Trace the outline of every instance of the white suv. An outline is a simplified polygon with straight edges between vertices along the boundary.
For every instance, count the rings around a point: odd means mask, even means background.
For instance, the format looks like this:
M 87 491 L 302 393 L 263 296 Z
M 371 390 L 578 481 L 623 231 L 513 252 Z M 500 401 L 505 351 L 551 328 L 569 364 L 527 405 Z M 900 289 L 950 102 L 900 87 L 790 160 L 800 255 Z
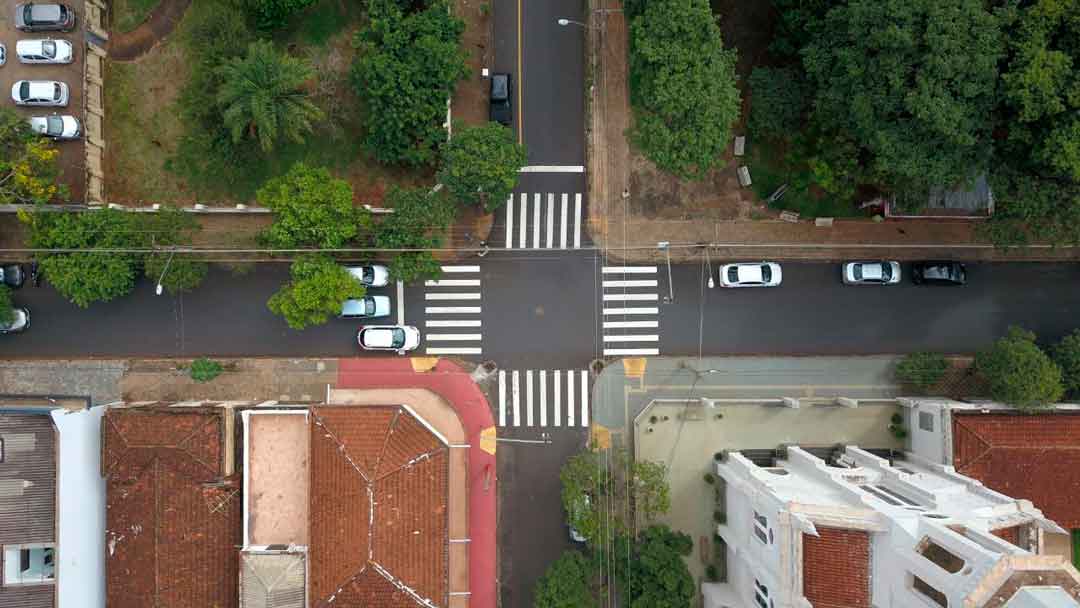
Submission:
M 404 325 L 369 325 L 361 328 L 356 336 L 361 349 L 370 350 L 395 351 L 400 354 L 416 349 L 420 342 L 420 332 L 416 327 Z

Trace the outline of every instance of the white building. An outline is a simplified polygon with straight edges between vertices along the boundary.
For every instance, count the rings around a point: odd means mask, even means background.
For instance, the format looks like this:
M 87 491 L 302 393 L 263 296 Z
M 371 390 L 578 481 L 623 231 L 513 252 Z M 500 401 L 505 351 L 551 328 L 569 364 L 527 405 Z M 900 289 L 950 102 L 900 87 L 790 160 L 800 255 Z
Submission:
M 828 462 L 798 447 L 791 447 L 769 467 L 759 466 L 737 451 L 715 464 L 726 520 L 716 528 L 726 547 L 726 582 L 703 584 L 705 608 L 976 608 L 989 607 L 1022 608 L 1080 606 L 1080 574 L 1061 556 L 1043 554 L 1044 532 L 1064 532 L 1026 500 L 1017 500 L 994 491 L 946 466 L 910 452 L 892 462 L 851 445 L 830 455 Z

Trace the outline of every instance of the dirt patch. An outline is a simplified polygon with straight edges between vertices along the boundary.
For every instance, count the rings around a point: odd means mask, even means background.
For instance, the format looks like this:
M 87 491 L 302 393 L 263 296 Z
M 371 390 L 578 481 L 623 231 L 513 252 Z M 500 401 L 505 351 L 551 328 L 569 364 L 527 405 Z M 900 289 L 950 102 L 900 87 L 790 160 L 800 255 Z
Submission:
M 752 191 L 739 187 L 737 175 L 737 164 L 730 156 L 724 166 L 710 171 L 704 180 L 696 181 L 681 180 L 659 169 L 641 155 L 634 153 L 631 158 L 630 193 L 630 211 L 632 215 L 647 219 L 676 220 L 702 218 L 720 220 L 749 219 L 753 211 L 766 212 L 765 207 L 757 203 Z
M 488 121 L 488 80 L 482 77 L 482 68 L 494 66 L 494 46 L 492 42 L 492 10 L 493 0 L 454 0 L 454 14 L 465 21 L 465 29 L 462 39 L 462 47 L 466 51 L 469 76 L 458 84 L 452 100 L 452 119 L 467 125 L 482 125 Z
M 150 50 L 160 41 L 167 37 L 178 25 L 192 0 L 163 0 L 154 9 L 143 23 L 132 31 L 115 34 L 111 36 L 107 46 L 107 51 L 110 59 L 121 61 L 130 61 L 138 58 Z
M 305 359 L 250 359 L 222 360 L 225 371 L 211 382 L 198 384 L 190 378 L 186 368 L 191 360 L 153 359 L 129 361 L 129 367 L 120 382 L 121 398 L 126 401 L 250 400 L 308 401 L 320 401 L 324 398 L 327 384 L 337 381 L 337 360 Z

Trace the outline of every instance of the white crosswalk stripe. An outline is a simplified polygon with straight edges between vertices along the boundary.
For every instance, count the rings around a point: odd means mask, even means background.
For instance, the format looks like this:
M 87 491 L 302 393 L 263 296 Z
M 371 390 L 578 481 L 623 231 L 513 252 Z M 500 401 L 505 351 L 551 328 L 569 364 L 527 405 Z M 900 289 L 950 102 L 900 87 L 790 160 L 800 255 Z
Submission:
M 435 333 L 427 333 L 423 337 L 426 344 L 425 353 L 431 355 L 482 355 L 482 339 L 480 315 L 483 308 L 479 305 L 456 306 L 457 300 L 464 304 L 478 304 L 482 298 L 481 291 L 480 267 L 476 265 L 444 265 L 442 271 L 451 278 L 425 281 L 424 301 L 434 304 L 445 302 L 447 306 L 433 305 L 424 307 L 425 315 L 423 324 L 426 330 L 435 330 Z
M 590 418 L 589 404 L 590 378 L 586 370 L 499 370 L 498 375 L 498 421 L 500 427 L 554 427 L 573 428 L 588 427 Z
M 554 249 L 581 248 L 582 237 L 581 232 L 584 212 L 583 197 L 581 193 L 565 193 L 546 192 L 542 193 L 520 193 L 510 196 L 498 214 L 505 227 L 503 244 L 505 248 L 528 249 Z
M 603 277 L 601 299 L 603 319 L 602 328 L 603 355 L 608 356 L 655 356 L 660 354 L 659 345 L 660 338 L 659 307 L 639 304 L 655 303 L 660 300 L 656 266 L 605 266 L 600 270 Z

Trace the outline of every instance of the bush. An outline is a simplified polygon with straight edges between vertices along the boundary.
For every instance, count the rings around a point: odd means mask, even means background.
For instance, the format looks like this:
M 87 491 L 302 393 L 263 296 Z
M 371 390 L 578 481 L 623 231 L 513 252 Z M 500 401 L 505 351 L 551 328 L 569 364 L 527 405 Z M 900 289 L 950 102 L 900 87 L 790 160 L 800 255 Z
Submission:
M 715 476 L 711 473 L 705 473 L 703 478 L 706 483 L 711 485 L 715 483 Z
M 264 234 L 266 241 L 275 247 L 292 248 L 307 246 L 336 249 L 358 236 L 360 227 L 368 223 L 368 215 L 353 206 L 353 192 L 350 184 L 345 180 L 333 178 L 327 169 L 296 162 L 285 175 L 268 180 L 257 192 L 257 199 L 260 205 L 270 208 L 275 213 L 273 224 Z
M 11 289 L 5 285 L 0 284 L 0 324 L 10 324 L 14 319 L 14 306 L 11 299 Z
M 581 553 L 575 550 L 568 550 L 549 566 L 543 577 L 537 582 L 534 594 L 534 608 L 594 608 L 598 605 L 593 594 L 595 574 L 590 567 L 589 563 Z
M 920 352 L 907 355 L 897 364 L 896 375 L 899 380 L 925 390 L 937 384 L 944 376 L 949 367 L 949 363 L 943 355 L 929 352 Z
M 489 213 L 504 205 L 518 182 L 520 168 L 526 164 L 526 155 L 524 147 L 518 144 L 512 131 L 496 122 L 489 122 L 482 126 L 471 126 L 457 129 L 452 139 L 446 145 L 444 151 L 443 166 L 437 178 L 460 203 L 481 205 Z
M 780 139 L 788 137 L 799 130 L 804 112 L 807 105 L 808 87 L 801 72 L 791 68 L 755 67 L 749 79 L 749 83 L 752 97 L 749 124 L 751 134 L 757 138 L 765 138 Z
M 1063 396 L 1062 371 L 1035 343 L 1035 334 L 1018 327 L 1010 327 L 1006 336 L 999 339 L 989 351 L 977 353 L 975 364 L 977 371 L 988 381 L 991 397 L 1022 410 L 1031 410 L 1046 406 L 1059 400 Z
M 291 16 L 311 6 L 315 0 L 247 0 L 248 8 L 254 16 L 259 29 L 266 31 L 278 29 L 285 25 Z
M 1074 330 L 1055 345 L 1051 351 L 1051 355 L 1056 364 L 1061 367 L 1065 391 L 1072 398 L 1080 397 L 1080 330 Z
M 213 380 L 221 374 L 223 370 L 223 366 L 218 362 L 204 357 L 193 360 L 189 370 L 190 376 L 194 381 L 201 383 L 209 382 Z
M 441 266 L 430 250 L 442 246 L 442 234 L 453 219 L 455 208 L 442 193 L 434 193 L 421 189 L 404 190 L 392 187 L 385 198 L 395 212 L 384 217 L 376 229 L 375 240 L 377 247 L 384 249 L 414 249 L 419 250 L 399 252 L 391 262 L 390 269 L 394 279 L 409 283 L 422 279 L 433 279 L 440 275 Z

